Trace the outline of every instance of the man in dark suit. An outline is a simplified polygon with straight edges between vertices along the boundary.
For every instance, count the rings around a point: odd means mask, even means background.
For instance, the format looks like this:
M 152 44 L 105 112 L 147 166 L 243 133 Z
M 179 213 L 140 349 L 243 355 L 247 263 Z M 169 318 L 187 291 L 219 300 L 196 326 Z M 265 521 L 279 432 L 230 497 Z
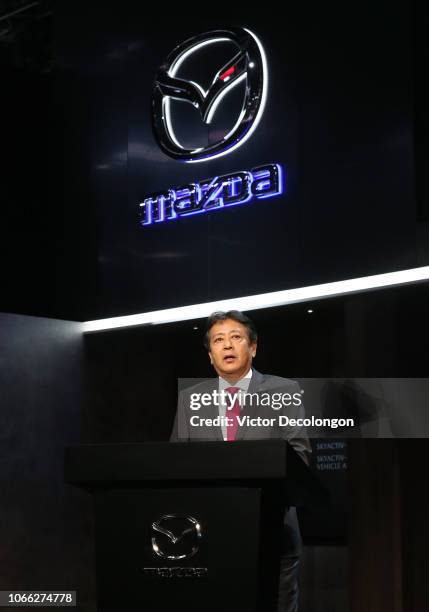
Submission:
M 214 312 L 206 321 L 205 346 L 218 378 L 202 382 L 179 393 L 178 408 L 170 441 L 222 440 L 229 442 L 236 440 L 278 438 L 286 439 L 308 465 L 311 447 L 304 427 L 292 427 L 285 425 L 280 417 L 299 419 L 305 417 L 298 384 L 294 381 L 276 376 L 261 374 L 251 367 L 257 348 L 257 333 L 253 322 L 240 311 Z M 295 612 L 298 608 L 298 577 L 301 540 L 295 508 L 289 508 L 285 515 L 283 553 L 281 565 L 279 592 L 279 612 Z

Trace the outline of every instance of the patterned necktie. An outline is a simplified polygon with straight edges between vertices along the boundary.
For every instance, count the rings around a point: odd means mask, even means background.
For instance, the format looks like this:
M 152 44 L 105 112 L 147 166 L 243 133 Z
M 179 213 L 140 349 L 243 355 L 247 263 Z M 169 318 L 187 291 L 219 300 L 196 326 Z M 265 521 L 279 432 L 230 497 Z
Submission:
M 227 422 L 227 441 L 234 441 L 236 437 L 236 433 L 238 428 L 238 417 L 240 414 L 240 405 L 239 400 L 237 396 L 234 402 L 234 397 L 227 397 L 227 408 L 226 412 Z M 237 387 L 226 387 L 226 392 L 233 396 L 237 394 L 241 390 Z M 231 402 L 233 403 L 231 407 Z

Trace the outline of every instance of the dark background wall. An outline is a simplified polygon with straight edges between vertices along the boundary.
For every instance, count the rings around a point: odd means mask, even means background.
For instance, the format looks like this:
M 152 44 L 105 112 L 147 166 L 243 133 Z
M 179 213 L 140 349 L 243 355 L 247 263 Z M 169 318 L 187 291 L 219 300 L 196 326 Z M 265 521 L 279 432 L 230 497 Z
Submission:
M 64 446 L 80 442 L 82 400 L 84 396 L 82 335 L 78 323 L 7 314 L 0 314 L 0 413 L 1 449 L 0 476 L 2 500 L 0 510 L 0 590 L 66 589 L 79 590 L 79 610 L 93 610 L 94 590 L 92 527 L 93 521 L 89 496 L 63 483 L 63 466 Z
M 344 11 L 288 6 L 288 18 L 279 23 L 270 16 L 247 12 L 228 10 L 228 22 L 249 27 L 261 38 L 267 53 L 270 79 L 267 107 L 260 125 L 248 143 L 228 156 L 202 164 L 188 165 L 170 159 L 159 150 L 151 130 L 150 111 L 153 77 L 168 52 L 185 38 L 223 25 L 218 16 L 200 17 L 192 12 L 182 23 L 155 11 L 154 20 L 160 26 L 142 31 L 139 10 L 128 5 L 125 14 L 106 15 L 103 33 L 95 39 L 90 14 L 87 28 L 82 31 L 78 47 L 70 32 L 76 31 L 76 13 L 62 15 L 62 61 L 72 62 L 77 81 L 65 83 L 65 97 L 75 109 L 82 94 L 92 96 L 88 116 L 97 111 L 96 120 L 91 121 L 89 159 L 99 225 L 98 298 L 95 316 L 110 316 L 317 283 L 421 265 L 416 246 L 416 208 L 414 199 L 411 17 L 400 3 L 386 7 L 360 4 L 350 21 Z M 136 226 L 136 207 L 145 195 L 237 169 L 246 169 L 270 160 L 285 165 L 287 188 L 282 198 L 144 228 Z M 93 79 L 87 89 L 89 72 Z
M 1 61 L 8 85 L 1 102 L 4 112 L 4 150 L 8 152 L 4 186 L 6 203 L 2 247 L 9 264 L 3 271 L 6 290 L 1 299 L 2 310 L 83 320 L 291 287 L 423 265 L 428 262 L 425 162 L 428 148 L 427 61 L 423 9 L 399 1 L 393 3 L 333 4 L 328 7 L 287 5 L 287 18 L 227 7 L 228 23 L 250 27 L 260 36 L 268 56 L 270 84 L 267 106 L 262 122 L 248 143 L 228 156 L 204 164 L 188 165 L 168 159 L 158 148 L 150 128 L 150 98 L 155 70 L 175 45 L 191 35 L 224 25 L 219 13 L 205 19 L 195 10 L 180 22 L 155 8 L 149 24 L 145 7 L 136 3 L 117 3 L 106 8 L 103 3 L 60 2 L 45 25 L 45 37 L 50 41 L 44 62 L 24 62 L 22 46 L 33 56 L 34 40 L 1 36 Z M 274 161 L 285 165 L 288 185 L 283 197 L 147 228 L 137 227 L 137 204 L 146 194 L 224 172 Z M 232 260 L 240 274 L 223 274 Z M 24 277 L 34 291 L 25 291 Z

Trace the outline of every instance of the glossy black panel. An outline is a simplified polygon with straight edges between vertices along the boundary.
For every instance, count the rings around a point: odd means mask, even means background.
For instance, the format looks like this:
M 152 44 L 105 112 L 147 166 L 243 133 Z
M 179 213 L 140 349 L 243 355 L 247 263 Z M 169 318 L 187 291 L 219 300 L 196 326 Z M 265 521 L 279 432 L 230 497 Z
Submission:
M 188 17 L 182 21 L 163 15 L 149 23 L 144 19 L 144 8 L 131 4 L 98 22 L 96 9 L 90 7 L 83 24 L 77 11 L 65 5 L 58 23 L 62 65 L 72 65 L 75 78 L 61 80 L 67 119 L 77 126 L 86 123 L 86 160 L 65 160 L 70 185 L 86 171 L 88 207 L 96 215 L 98 273 L 91 309 L 96 317 L 114 315 L 287 288 L 420 265 L 416 249 L 416 216 L 412 170 L 411 59 L 408 24 L 400 9 L 389 9 L 389 13 L 359 10 L 351 22 L 330 11 L 308 13 L 295 8 L 281 24 L 260 15 L 228 13 L 228 25 L 246 26 L 257 34 L 266 51 L 269 73 L 269 86 L 266 110 L 253 136 L 240 149 L 213 161 L 188 165 L 170 158 L 161 151 L 152 133 L 150 109 L 154 77 L 169 53 L 187 38 L 223 26 L 219 19 Z M 147 195 L 237 170 L 246 170 L 267 162 L 279 162 L 286 170 L 286 190 L 283 196 L 140 228 L 137 223 L 137 205 Z M 192 117 L 192 107 L 183 111 L 178 131 L 198 142 L 199 115 Z M 195 76 L 205 87 L 215 67 L 216 57 L 205 55 L 207 74 L 197 65 Z M 219 106 L 218 122 L 227 122 L 229 112 L 238 112 L 233 95 Z M 219 56 L 220 66 L 226 61 L 223 47 Z
M 128 209 L 103 242 L 106 253 L 104 293 L 111 314 L 112 288 L 124 284 L 131 302 L 118 304 L 119 312 L 130 312 L 256 293 L 418 266 L 415 237 L 416 218 L 412 176 L 411 71 L 407 26 L 400 11 L 389 11 L 387 30 L 385 14 L 356 14 L 352 22 L 342 23 L 338 15 L 295 12 L 280 25 L 254 15 L 240 16 L 228 14 L 235 24 L 247 26 L 258 35 L 266 50 L 270 76 L 269 93 L 264 117 L 250 140 L 238 150 L 211 162 L 185 165 L 162 154 L 152 134 L 149 114 L 152 78 L 168 52 L 189 36 L 219 27 L 219 19 L 187 19 L 186 26 L 163 20 L 162 33 L 133 31 L 134 46 L 129 58 L 129 76 L 132 90 L 129 98 Z M 141 228 L 134 226 L 134 206 L 148 194 L 272 161 L 281 163 L 286 171 L 286 193 L 281 197 Z
M 6 192 L 9 203 L 3 241 L 8 264 L 4 272 L 7 288 L 2 303 L 3 309 L 81 319 L 97 318 L 318 283 L 428 264 L 425 161 L 428 148 L 427 80 L 423 28 L 414 28 L 420 17 L 407 12 L 405 1 L 385 6 L 368 2 L 355 3 L 339 11 L 335 6 L 287 6 L 287 18 L 254 10 L 230 9 L 202 17 L 193 10 L 179 18 L 156 6 L 149 20 L 146 6 L 132 2 L 114 3 L 107 11 L 103 3 L 64 2 L 55 6 L 52 34 L 53 61 L 49 72 L 35 73 L 3 57 L 9 85 L 2 98 L 5 109 L 4 149 L 9 155 Z M 269 89 L 264 115 L 254 134 L 243 146 L 223 157 L 205 163 L 185 164 L 163 154 L 154 137 L 151 124 L 151 100 L 154 77 L 170 52 L 185 39 L 216 28 L 243 25 L 256 33 L 265 49 L 269 73 Z M 149 194 L 272 162 L 283 164 L 287 189 L 282 196 L 143 227 L 138 227 L 138 204 Z M 230 128 L 241 104 L 238 86 L 219 106 L 211 127 L 202 125 L 196 109 L 181 103 L 178 132 L 185 143 L 212 142 Z M 228 60 L 228 51 L 223 46 L 217 55 L 205 52 L 202 65 L 188 64 L 182 75 L 207 87 L 217 67 Z M 418 173 L 417 192 L 414 174 L 415 166 Z

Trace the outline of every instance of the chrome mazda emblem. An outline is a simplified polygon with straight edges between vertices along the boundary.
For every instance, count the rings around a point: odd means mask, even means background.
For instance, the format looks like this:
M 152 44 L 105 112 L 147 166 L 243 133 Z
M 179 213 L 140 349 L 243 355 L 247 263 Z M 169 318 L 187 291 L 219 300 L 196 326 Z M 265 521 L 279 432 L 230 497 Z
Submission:
M 182 43 L 173 50 L 159 70 L 155 80 L 152 101 L 152 118 L 154 133 L 160 147 L 168 155 L 176 159 L 188 162 L 200 162 L 227 154 L 243 144 L 251 135 L 259 122 L 265 105 L 268 75 L 265 56 L 261 43 L 255 35 L 247 29 L 235 27 L 201 34 Z M 180 143 L 176 133 L 171 111 L 172 100 L 192 104 L 204 124 L 209 125 L 212 121 L 217 109 L 229 91 L 245 80 L 244 95 L 241 110 L 235 119 L 234 127 L 219 140 L 205 147 L 189 148 Z M 181 69 L 191 57 L 198 59 L 198 52 L 209 45 L 216 54 L 216 45 L 230 41 L 236 49 L 228 63 L 220 66 L 213 78 L 209 87 L 205 90 L 198 82 L 180 77 Z
M 152 524 L 152 529 L 154 533 L 152 536 L 152 550 L 159 556 L 165 559 L 173 560 L 188 559 L 197 553 L 199 549 L 199 542 L 202 536 L 201 527 L 198 521 L 194 518 L 190 516 L 170 514 L 163 516 Z

